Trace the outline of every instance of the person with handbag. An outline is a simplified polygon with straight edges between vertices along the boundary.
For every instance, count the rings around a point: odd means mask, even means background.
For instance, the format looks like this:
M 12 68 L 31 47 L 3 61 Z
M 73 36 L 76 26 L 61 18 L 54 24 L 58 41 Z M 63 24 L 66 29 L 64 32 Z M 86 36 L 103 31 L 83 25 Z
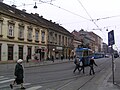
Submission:
M 78 69 L 79 73 L 80 71 L 79 67 L 80 67 L 79 57 L 76 57 L 74 63 L 76 65 L 74 71 L 73 72 L 74 74 L 77 69 Z

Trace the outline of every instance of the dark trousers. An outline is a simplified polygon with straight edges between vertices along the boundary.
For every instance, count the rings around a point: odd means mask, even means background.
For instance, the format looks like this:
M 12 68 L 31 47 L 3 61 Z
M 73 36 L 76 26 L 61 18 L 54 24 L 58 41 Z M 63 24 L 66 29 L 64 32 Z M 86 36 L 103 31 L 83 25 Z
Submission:
M 92 73 L 95 74 L 94 69 L 92 64 L 90 67 L 90 74 L 89 72 L 90 76 Z
M 84 75 L 85 72 L 84 71 L 84 66 L 81 66 L 80 72 L 82 69 Z
M 76 66 L 73 72 L 75 72 L 78 68 L 79 73 L 80 71 L 79 67 L 80 67 L 77 63 Z

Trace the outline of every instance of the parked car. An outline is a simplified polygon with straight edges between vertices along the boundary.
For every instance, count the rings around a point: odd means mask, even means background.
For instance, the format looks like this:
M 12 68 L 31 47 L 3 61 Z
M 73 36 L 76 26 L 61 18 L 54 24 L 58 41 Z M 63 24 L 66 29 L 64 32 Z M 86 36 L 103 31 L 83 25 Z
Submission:
M 105 58 L 109 58 L 110 56 L 109 55 L 105 55 Z

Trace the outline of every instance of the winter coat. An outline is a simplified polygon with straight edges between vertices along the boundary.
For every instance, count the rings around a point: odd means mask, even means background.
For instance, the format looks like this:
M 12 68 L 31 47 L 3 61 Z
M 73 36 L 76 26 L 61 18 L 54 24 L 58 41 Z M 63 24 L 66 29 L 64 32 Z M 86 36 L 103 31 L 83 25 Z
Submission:
M 23 79 L 24 78 L 23 73 L 24 73 L 23 68 L 21 64 L 17 63 L 15 67 L 15 73 L 14 73 L 18 80 L 19 79 Z

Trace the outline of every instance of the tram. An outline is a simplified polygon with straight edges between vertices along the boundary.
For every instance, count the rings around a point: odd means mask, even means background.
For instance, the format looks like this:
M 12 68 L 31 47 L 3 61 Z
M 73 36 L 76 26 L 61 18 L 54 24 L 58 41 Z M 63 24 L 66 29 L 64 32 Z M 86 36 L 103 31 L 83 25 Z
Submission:
M 105 56 L 103 53 L 94 53 L 93 56 L 95 59 L 102 58 Z
M 85 62 L 84 60 L 85 66 L 88 66 L 90 62 L 90 59 L 93 55 L 93 51 L 91 49 L 87 48 L 76 48 L 75 54 L 77 55 L 75 56 L 80 58 L 80 59 L 84 58 Z

